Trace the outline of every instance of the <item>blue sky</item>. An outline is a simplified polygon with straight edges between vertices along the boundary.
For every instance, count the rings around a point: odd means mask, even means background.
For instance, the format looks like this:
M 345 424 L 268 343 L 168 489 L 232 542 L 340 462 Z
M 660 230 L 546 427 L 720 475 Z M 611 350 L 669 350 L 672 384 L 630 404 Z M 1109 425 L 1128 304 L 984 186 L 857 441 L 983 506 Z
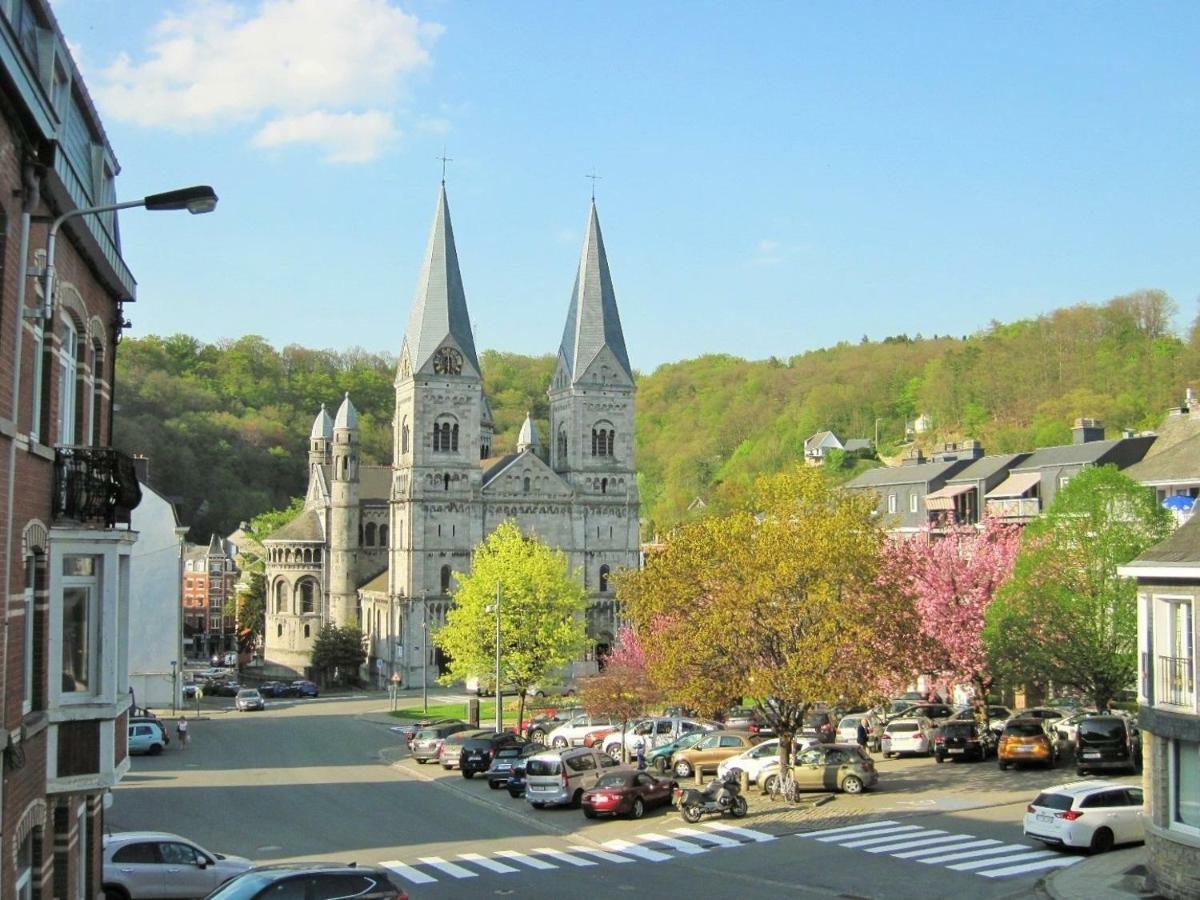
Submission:
M 210 217 L 122 214 L 123 250 L 140 284 L 132 335 L 189 333 L 209 342 L 256 332 L 273 344 L 398 352 L 435 203 L 443 144 L 451 158 L 447 188 L 478 347 L 540 355 L 558 347 L 585 225 L 592 170 L 599 174 L 597 201 L 631 360 L 639 370 L 706 353 L 782 357 L 866 335 L 971 333 L 986 325 L 1149 287 L 1167 290 L 1190 323 L 1200 291 L 1200 3 L 476 3 L 381 0 L 55 0 L 54 5 L 123 168 L 117 187 L 122 200 L 190 183 L 212 183 L 222 200 Z

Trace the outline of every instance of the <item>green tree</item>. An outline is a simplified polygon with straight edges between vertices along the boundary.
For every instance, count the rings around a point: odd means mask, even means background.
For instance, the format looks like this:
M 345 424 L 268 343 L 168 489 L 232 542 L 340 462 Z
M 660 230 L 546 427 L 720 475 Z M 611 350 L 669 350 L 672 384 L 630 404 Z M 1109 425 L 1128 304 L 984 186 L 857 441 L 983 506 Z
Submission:
M 1135 583 L 1119 577 L 1116 569 L 1170 534 L 1170 515 L 1157 503 L 1153 491 L 1140 486 L 1111 466 L 1084 469 L 1057 495 L 1049 511 L 1026 527 L 1013 575 L 988 610 L 983 637 L 992 671 L 1009 683 L 1042 684 L 1048 682 L 1082 691 L 1099 709 L 1105 709 L 1115 694 L 1135 681 L 1137 669 L 1136 639 L 1137 623 Z
M 523 716 L 526 691 L 564 667 L 580 654 L 586 642 L 584 615 L 588 598 L 579 580 L 569 571 L 565 554 L 522 534 L 515 522 L 505 521 L 476 549 L 471 573 L 455 573 L 458 584 L 446 624 L 433 635 L 434 643 L 450 657 L 449 671 L 440 679 L 447 684 L 473 677 L 490 685 L 495 679 L 497 586 L 500 591 L 500 678 L 502 686 L 515 688 L 518 693 L 518 722 Z
M 359 670 L 366 661 L 367 652 L 363 644 L 363 633 L 357 625 L 338 626 L 333 624 L 325 624 L 319 632 L 313 646 L 312 663 L 314 668 L 323 674 L 323 678 L 327 683 L 330 679 L 338 683 L 357 683 Z
M 266 593 L 265 586 L 265 577 L 262 571 L 247 570 L 245 577 L 245 588 L 237 594 L 237 621 L 239 640 L 239 651 L 253 654 L 262 643 L 265 636 Z

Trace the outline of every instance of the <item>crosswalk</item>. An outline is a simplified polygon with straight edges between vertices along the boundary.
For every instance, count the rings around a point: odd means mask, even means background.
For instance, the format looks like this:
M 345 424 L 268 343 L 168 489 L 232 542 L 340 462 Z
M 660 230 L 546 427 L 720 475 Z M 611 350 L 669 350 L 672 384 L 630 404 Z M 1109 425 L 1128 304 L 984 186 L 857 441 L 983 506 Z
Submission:
M 894 858 L 941 866 L 949 870 L 974 874 L 989 878 L 1000 878 L 1024 875 L 1072 865 L 1081 860 L 1080 856 L 1066 854 L 1044 847 L 955 833 L 892 820 L 884 820 L 870 823 L 811 832 L 799 836 L 804 839 L 874 854 L 886 854 Z
M 412 885 L 430 884 L 443 879 L 459 880 L 494 874 L 501 875 L 521 872 L 593 867 L 602 863 L 623 864 L 638 862 L 661 862 L 685 856 L 693 856 L 713 850 L 775 840 L 774 835 L 718 821 L 701 822 L 699 827 L 662 828 L 660 832 L 649 832 L 621 839 L 612 839 L 593 846 L 575 844 L 564 847 L 543 847 L 522 851 L 502 849 L 486 853 L 457 853 L 452 860 L 441 856 L 423 856 L 407 861 L 391 860 L 379 863 Z

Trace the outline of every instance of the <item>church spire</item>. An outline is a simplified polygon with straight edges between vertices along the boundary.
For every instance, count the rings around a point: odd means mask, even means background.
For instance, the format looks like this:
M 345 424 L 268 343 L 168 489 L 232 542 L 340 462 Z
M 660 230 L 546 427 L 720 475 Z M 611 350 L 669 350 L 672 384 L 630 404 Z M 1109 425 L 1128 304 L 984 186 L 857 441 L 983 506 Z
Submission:
M 559 354 L 565 363 L 572 383 L 578 381 L 605 346 L 609 349 L 622 372 L 633 381 L 594 199 L 590 209 L 587 230 Z
M 407 350 L 410 371 L 416 373 L 425 365 L 439 348 L 447 343 L 455 345 L 476 374 L 480 371 L 459 266 L 444 183 L 440 187 L 434 220 L 425 255 L 425 259 L 401 352 L 402 360 Z

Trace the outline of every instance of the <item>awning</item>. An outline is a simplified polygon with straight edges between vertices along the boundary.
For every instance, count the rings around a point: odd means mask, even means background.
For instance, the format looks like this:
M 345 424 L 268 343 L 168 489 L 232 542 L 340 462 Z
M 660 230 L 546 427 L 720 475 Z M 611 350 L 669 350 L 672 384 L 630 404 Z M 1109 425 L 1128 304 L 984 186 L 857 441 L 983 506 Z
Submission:
M 1012 473 L 1007 479 L 986 495 L 986 499 L 1021 498 L 1040 483 L 1041 476 L 1039 472 Z
M 975 489 L 975 484 L 964 484 L 944 487 L 925 496 L 926 508 L 930 510 L 953 510 L 955 506 L 954 499 L 959 496 Z

